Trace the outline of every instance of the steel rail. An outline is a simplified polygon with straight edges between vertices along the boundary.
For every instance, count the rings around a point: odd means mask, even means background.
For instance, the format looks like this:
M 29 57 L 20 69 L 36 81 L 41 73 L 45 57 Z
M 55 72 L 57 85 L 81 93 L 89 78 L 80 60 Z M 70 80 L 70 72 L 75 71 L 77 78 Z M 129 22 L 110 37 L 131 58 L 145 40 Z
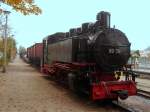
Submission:
M 138 88 L 137 95 L 139 96 L 146 97 L 144 98 L 150 99 L 150 92 L 148 91 L 143 90 L 139 89 Z

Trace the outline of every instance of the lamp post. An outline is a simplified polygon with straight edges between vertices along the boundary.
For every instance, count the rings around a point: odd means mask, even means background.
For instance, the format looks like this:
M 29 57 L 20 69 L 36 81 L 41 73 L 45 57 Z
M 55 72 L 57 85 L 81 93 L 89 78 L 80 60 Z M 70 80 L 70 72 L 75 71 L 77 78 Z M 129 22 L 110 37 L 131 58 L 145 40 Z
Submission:
M 4 48 L 3 61 L 3 68 L 2 72 L 5 73 L 6 72 L 6 68 L 7 54 L 7 24 L 8 18 L 8 14 L 10 14 L 10 11 L 3 11 L 4 15 L 5 15 L 6 19 L 4 30 Z
M 12 62 L 13 58 L 13 49 L 14 45 L 13 47 L 14 41 L 13 39 L 14 35 L 11 35 L 11 45 L 10 56 L 11 56 L 10 59 Z

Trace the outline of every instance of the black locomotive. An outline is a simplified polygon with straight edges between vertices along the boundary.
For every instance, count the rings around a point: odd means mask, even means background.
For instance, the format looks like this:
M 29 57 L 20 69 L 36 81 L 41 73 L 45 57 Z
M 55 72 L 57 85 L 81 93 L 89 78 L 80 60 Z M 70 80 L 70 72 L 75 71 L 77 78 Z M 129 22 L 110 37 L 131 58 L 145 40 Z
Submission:
M 131 95 L 136 95 L 136 87 L 134 81 L 127 77 L 125 81 L 120 81 L 120 74 L 124 74 L 129 77 L 128 71 L 124 68 L 130 56 L 130 44 L 125 34 L 119 30 L 114 28 L 110 28 L 110 13 L 103 11 L 97 14 L 97 21 L 94 23 L 86 23 L 82 24 L 82 27 L 78 28 L 70 29 L 70 31 L 66 33 L 61 32 L 50 35 L 43 39 L 43 44 L 42 71 L 49 74 L 56 79 L 67 84 L 72 90 L 79 91 L 79 90 L 89 94 L 93 100 L 108 99 L 117 99 L 119 95 L 123 99 L 124 99 Z
M 127 62 L 130 56 L 130 44 L 127 38 L 123 32 L 114 28 L 110 28 L 110 14 L 107 12 L 99 12 L 97 16 L 97 21 L 94 23 L 86 23 L 82 24 L 82 28 L 72 29 L 70 29 L 70 32 L 64 33 L 57 33 L 53 35 L 51 35 L 43 41 L 45 46 L 44 51 L 47 46 L 48 56 L 46 56 L 50 58 L 45 59 L 46 57 L 44 58 L 44 62 L 50 62 L 55 60 L 63 62 L 76 62 L 80 63 L 84 62 L 88 62 L 96 63 L 98 68 L 104 71 L 112 71 L 121 69 Z M 46 43 L 48 43 L 48 45 L 45 44 Z M 46 53 L 45 51 L 44 54 Z

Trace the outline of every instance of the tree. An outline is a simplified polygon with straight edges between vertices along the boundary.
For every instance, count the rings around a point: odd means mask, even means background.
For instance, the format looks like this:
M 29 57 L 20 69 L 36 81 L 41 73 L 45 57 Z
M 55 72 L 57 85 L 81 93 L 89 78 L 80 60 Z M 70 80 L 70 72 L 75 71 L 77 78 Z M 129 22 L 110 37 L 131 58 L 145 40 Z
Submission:
M 10 37 L 8 37 L 7 46 L 7 59 L 6 57 L 7 60 L 7 64 L 10 60 L 11 61 L 15 58 L 17 50 L 16 45 L 16 40 L 14 38 Z M 4 46 L 3 43 L 4 45 L 2 37 L 0 37 L 0 51 L 2 55 L 3 53 Z M 0 60 L 0 67 L 2 65 L 3 61 L 3 57 L 1 57 Z
M 20 57 L 24 57 L 22 56 L 26 55 L 26 48 L 25 48 L 22 46 L 20 46 L 19 49 L 19 53 Z
M 16 56 L 17 51 L 16 44 L 16 40 L 14 38 L 10 37 L 8 37 L 7 48 L 8 46 L 7 50 L 8 54 L 7 55 L 7 59 L 8 57 L 9 61 L 13 60 Z
M 140 57 L 140 51 L 138 50 L 134 51 L 131 53 L 131 62 L 134 66 L 134 68 L 138 67 L 138 62 L 139 64 L 138 60 Z
M 13 9 L 22 13 L 25 15 L 33 14 L 37 15 L 41 13 L 42 12 L 40 8 L 36 5 L 34 4 L 34 0 L 0 0 L 0 3 L 3 3 L 13 7 Z M 3 12 L 3 9 L 0 9 L 1 12 Z

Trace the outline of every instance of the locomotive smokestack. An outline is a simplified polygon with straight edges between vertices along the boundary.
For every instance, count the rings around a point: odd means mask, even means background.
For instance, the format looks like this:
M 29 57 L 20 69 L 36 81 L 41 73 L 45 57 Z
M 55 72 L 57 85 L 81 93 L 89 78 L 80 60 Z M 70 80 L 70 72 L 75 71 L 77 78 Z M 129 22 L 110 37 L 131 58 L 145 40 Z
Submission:
M 107 12 L 101 11 L 101 12 L 97 14 L 97 19 L 100 23 L 100 26 L 103 28 L 110 28 L 110 16 L 111 16 L 109 12 Z

